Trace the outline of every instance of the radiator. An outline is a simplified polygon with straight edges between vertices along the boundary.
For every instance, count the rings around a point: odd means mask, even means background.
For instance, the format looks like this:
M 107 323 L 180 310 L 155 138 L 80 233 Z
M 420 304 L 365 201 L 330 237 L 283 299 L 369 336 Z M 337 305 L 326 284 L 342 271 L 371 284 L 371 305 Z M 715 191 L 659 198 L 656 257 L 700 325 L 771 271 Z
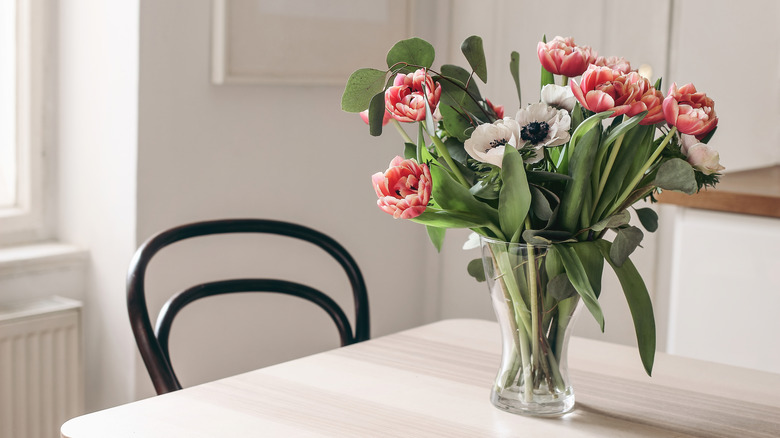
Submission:
M 59 297 L 4 305 L 0 303 L 0 438 L 58 438 L 60 426 L 68 419 L 83 413 L 84 383 L 81 325 L 81 306 L 79 302 Z

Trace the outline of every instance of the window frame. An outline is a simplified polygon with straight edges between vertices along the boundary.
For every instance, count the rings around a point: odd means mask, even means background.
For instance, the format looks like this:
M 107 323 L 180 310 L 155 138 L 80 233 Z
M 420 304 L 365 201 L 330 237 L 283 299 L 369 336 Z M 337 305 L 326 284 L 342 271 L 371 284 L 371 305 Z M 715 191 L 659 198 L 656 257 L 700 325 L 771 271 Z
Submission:
M 52 159 L 46 152 L 45 140 L 52 123 L 46 123 L 46 116 L 47 100 L 53 93 L 47 93 L 46 81 L 51 75 L 52 68 L 48 61 L 55 58 L 49 53 L 51 46 L 47 41 L 50 26 L 48 0 L 16 0 L 16 48 L 16 101 L 17 197 L 15 206 L 0 209 L 0 246 L 5 246 L 36 242 L 50 238 L 51 227 L 47 223 L 46 216 L 51 210 L 51 195 L 44 192 L 46 172 L 54 169 L 47 161 Z

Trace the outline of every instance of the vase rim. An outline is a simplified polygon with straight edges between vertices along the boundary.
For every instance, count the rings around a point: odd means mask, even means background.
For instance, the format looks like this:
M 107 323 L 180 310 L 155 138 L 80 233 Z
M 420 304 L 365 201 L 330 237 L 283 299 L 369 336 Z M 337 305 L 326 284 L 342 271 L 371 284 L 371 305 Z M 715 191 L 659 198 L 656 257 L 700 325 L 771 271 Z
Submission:
M 537 243 L 515 242 L 509 242 L 502 239 L 493 238 L 484 236 L 479 234 L 480 240 L 483 244 L 484 242 L 490 243 L 510 245 L 514 245 L 526 247 L 530 245 L 531 246 L 537 248 L 548 248 L 552 246 L 552 244 L 544 243 Z

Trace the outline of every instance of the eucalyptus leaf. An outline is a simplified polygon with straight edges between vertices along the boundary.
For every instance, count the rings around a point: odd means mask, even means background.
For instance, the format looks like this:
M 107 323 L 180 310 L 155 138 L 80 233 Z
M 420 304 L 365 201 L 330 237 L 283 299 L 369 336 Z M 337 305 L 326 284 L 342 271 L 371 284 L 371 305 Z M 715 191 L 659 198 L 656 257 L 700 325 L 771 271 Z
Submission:
M 467 266 L 467 271 L 469 275 L 476 279 L 476 281 L 481 282 L 486 281 L 486 276 L 485 274 L 483 262 L 481 258 L 477 258 L 470 261 Z
M 572 284 L 565 273 L 561 273 L 549 281 L 547 286 L 547 290 L 550 295 L 557 300 L 560 301 L 571 297 L 577 295 L 577 291 Z
M 428 235 L 430 239 L 437 251 L 437 252 L 441 252 L 441 250 L 446 231 L 446 228 L 437 227 L 429 225 L 426 227 Z
M 459 66 L 450 64 L 446 64 L 441 66 L 441 76 L 451 80 L 456 80 L 455 84 L 463 86 L 474 99 L 481 100 L 481 95 L 476 82 L 477 81 L 471 80 L 471 73 L 467 70 Z M 438 82 L 449 82 L 446 80 L 441 80 Z
M 603 333 L 604 329 L 604 318 L 602 310 L 583 265 L 574 249 L 568 244 L 559 244 L 553 246 L 554 250 L 558 252 L 562 263 L 569 279 L 581 297 L 586 306 L 598 324 Z
M 355 113 L 363 111 L 367 109 L 371 100 L 376 94 L 384 91 L 385 84 L 386 72 L 370 68 L 363 68 L 352 73 L 347 82 L 342 98 L 341 104 L 342 110 Z
M 627 227 L 618 229 L 610 250 L 610 256 L 613 263 L 618 267 L 623 265 L 630 255 L 640 244 L 644 236 L 641 230 L 634 226 Z
M 434 47 L 426 41 L 416 37 L 400 41 L 391 48 L 387 55 L 386 60 L 388 68 L 393 68 L 396 64 L 401 63 L 409 64 L 416 67 L 430 68 L 433 64 L 435 53 Z
M 646 207 L 635 210 L 638 218 L 643 227 L 649 232 L 655 232 L 658 228 L 658 215 L 652 208 Z
M 461 50 L 475 74 L 485 83 L 487 82 L 487 69 L 485 56 L 483 46 L 483 42 L 481 37 L 473 35 L 464 40 L 461 46 Z
M 510 56 L 510 71 L 517 91 L 518 97 L 518 104 L 522 106 L 522 99 L 520 83 L 519 74 L 519 52 L 513 51 Z
M 695 173 L 691 165 L 679 158 L 674 158 L 665 162 L 660 166 L 656 175 L 654 184 L 658 187 L 663 189 L 680 191 L 690 195 L 694 194 L 698 191 L 698 186 L 696 182 Z
M 620 267 L 608 258 L 611 251 L 609 242 L 600 239 L 595 242 L 603 256 L 608 262 L 616 273 L 622 288 L 631 313 L 635 328 L 638 348 L 643 365 L 648 375 L 651 375 L 653 366 L 656 346 L 656 332 L 653 309 L 649 294 L 641 276 L 629 258 Z
M 613 229 L 628 224 L 630 220 L 630 213 L 625 210 L 618 213 L 600 221 L 590 227 L 590 229 L 596 232 L 599 232 L 605 229 Z
M 454 108 L 448 105 L 440 104 L 439 106 L 439 110 L 443 118 L 444 126 L 448 133 L 456 137 L 459 141 L 464 142 L 470 138 L 470 134 L 474 127 L 471 123 L 470 119 Z
M 376 94 L 371 100 L 369 104 L 369 125 L 370 135 L 375 136 L 379 136 L 382 134 L 385 109 L 385 98 L 384 91 L 383 91 Z
M 531 194 L 525 172 L 523 159 L 517 150 L 510 145 L 505 145 L 501 171 L 503 183 L 500 190 L 498 210 L 500 227 L 505 236 L 514 236 L 522 228 L 531 204 Z

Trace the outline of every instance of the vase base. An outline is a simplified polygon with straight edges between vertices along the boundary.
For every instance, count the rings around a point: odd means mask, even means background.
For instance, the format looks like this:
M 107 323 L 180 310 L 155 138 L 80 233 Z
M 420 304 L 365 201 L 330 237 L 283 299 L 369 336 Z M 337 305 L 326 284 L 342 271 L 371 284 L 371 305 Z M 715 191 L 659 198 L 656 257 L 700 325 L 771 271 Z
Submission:
M 491 401 L 493 405 L 499 409 L 515 414 L 530 416 L 545 417 L 555 417 L 565 415 L 573 410 L 575 402 L 574 393 L 570 390 L 566 394 L 555 397 L 546 397 L 547 401 L 536 396 L 534 401 L 530 402 L 525 402 L 518 398 L 511 398 L 502 396 L 494 390 L 491 393 Z

